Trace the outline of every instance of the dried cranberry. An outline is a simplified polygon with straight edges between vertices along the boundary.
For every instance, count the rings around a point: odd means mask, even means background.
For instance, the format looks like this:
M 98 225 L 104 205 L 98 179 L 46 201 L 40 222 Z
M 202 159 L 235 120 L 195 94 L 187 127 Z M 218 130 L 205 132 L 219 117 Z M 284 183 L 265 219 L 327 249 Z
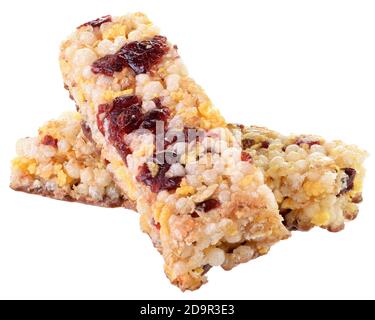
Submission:
M 114 146 L 121 157 L 125 164 L 127 164 L 127 159 L 126 159 L 129 154 L 132 154 L 132 150 L 124 141 L 118 140 L 113 142 Z
M 340 191 L 338 195 L 339 196 L 340 196 L 354 188 L 354 181 L 356 174 L 356 170 L 352 168 L 346 168 L 344 169 L 343 169 L 346 175 L 346 176 L 342 181 L 343 187 Z
M 241 154 L 241 161 L 252 162 L 252 157 L 249 153 L 242 151 Z
M 320 145 L 320 141 L 318 140 L 309 140 L 306 138 L 305 138 L 301 137 L 303 138 L 298 138 L 296 142 L 294 143 L 298 145 L 298 146 L 302 146 L 300 145 L 304 144 L 308 145 L 309 148 L 311 148 L 311 146 L 316 145 Z
M 252 147 L 255 143 L 256 142 L 252 139 L 243 139 L 242 141 L 242 145 L 244 149 L 247 149 Z
M 143 119 L 143 115 L 141 105 L 141 100 L 136 96 L 122 96 L 117 98 L 110 104 L 106 104 L 100 105 L 98 109 L 97 120 L 98 129 L 104 134 L 104 121 L 108 120 L 108 126 L 109 140 L 113 144 L 126 164 L 126 159 L 127 155 L 132 153 L 132 151 L 128 145 L 124 141 L 124 135 L 128 134 L 137 129 L 138 129 Z
M 159 229 L 160 231 L 161 227 L 160 223 L 156 222 L 153 217 L 151 223 L 158 231 Z
M 157 121 L 161 121 L 166 122 L 168 118 L 169 114 L 169 110 L 165 108 L 157 108 L 151 110 L 144 114 L 143 122 L 142 123 L 140 127 L 152 131 L 155 135 L 156 131 L 156 127 Z
M 87 22 L 83 24 L 76 28 L 78 29 L 84 26 L 89 26 L 89 25 L 93 27 L 98 27 L 102 24 L 107 22 L 111 22 L 112 21 L 112 17 L 110 15 L 106 15 L 106 16 L 101 17 L 97 19 Z
M 57 146 L 58 140 L 54 138 L 50 135 L 45 135 L 47 136 L 44 136 L 41 142 L 44 145 L 53 146 L 51 147 L 57 148 Z
M 194 218 L 199 218 L 200 217 L 198 213 L 195 211 L 192 213 L 191 212 L 191 217 Z
M 117 54 L 121 58 L 125 61 L 130 68 L 137 74 L 145 73 L 149 71 L 152 67 L 160 62 L 165 54 L 168 52 L 168 48 L 167 39 L 162 36 L 156 36 L 149 40 L 131 42 L 124 45 Z
M 94 74 L 103 74 L 107 76 L 112 76 L 116 72 L 121 72 L 126 66 L 126 62 L 116 54 L 112 54 L 114 55 L 108 55 L 101 58 L 95 61 L 92 65 L 91 69 Z
M 157 97 L 152 100 L 155 104 L 156 108 L 160 108 L 159 109 L 163 108 L 161 101 L 162 100 L 158 97 Z
M 181 182 L 182 178 L 180 177 L 172 177 L 170 178 L 166 177 L 166 174 L 169 169 L 171 165 L 169 164 L 165 164 L 159 165 L 159 169 L 157 174 L 153 177 L 146 163 L 139 168 L 139 172 L 136 178 L 138 182 L 142 182 L 143 183 L 150 188 L 152 192 L 157 193 L 162 190 L 174 190 L 178 188 Z
M 120 135 L 128 134 L 138 129 L 142 121 L 143 117 L 142 109 L 141 104 L 141 100 L 136 96 L 122 96 L 117 98 L 113 101 L 112 108 L 108 112 L 109 130 L 110 138 L 115 139 Z
M 221 204 L 218 200 L 214 199 L 209 199 L 197 204 L 196 207 L 197 210 L 205 212 L 208 212 L 219 207 Z
M 132 105 L 124 109 L 120 108 L 122 109 L 113 108 L 109 114 L 109 129 L 110 137 L 116 137 L 119 133 L 124 134 L 128 134 L 138 129 L 141 123 L 143 114 L 140 105 Z
M 280 209 L 280 212 L 279 210 L 280 215 L 284 216 L 291 212 L 292 210 L 289 208 L 283 208 L 285 209 Z
M 261 146 L 261 148 L 268 149 L 270 145 L 270 142 L 266 141 L 262 141 Z

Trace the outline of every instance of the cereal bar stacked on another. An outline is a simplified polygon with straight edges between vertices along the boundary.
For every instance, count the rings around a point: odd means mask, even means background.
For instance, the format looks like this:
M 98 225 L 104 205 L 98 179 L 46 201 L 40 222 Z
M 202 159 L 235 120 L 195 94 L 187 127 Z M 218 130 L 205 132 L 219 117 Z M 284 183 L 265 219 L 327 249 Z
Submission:
M 243 148 L 251 157 L 255 165 L 263 170 L 267 185 L 272 189 L 280 208 L 280 214 L 284 216 L 285 222 L 289 229 L 307 230 L 315 226 L 319 226 L 330 231 L 339 231 L 343 229 L 345 220 L 353 220 L 358 214 L 358 203 L 362 201 L 362 188 L 365 171 L 363 165 L 367 153 L 354 145 L 349 145 L 339 141 L 326 141 L 321 137 L 314 135 L 295 135 L 285 136 L 265 128 L 257 127 L 231 126 L 240 130 Z
M 141 214 L 141 225 L 165 259 L 165 272 L 171 281 L 183 290 L 199 288 L 206 280 L 206 274 L 211 266 L 221 266 L 227 269 L 267 253 L 272 244 L 288 237 L 289 233 L 282 223 L 274 196 L 264 182 L 262 172 L 243 157 L 241 146 L 227 128 L 224 120 L 201 89 L 188 75 L 177 52 L 177 47 L 169 43 L 143 14 L 132 14 L 122 17 L 105 17 L 83 24 L 62 44 L 60 58 L 61 69 L 66 86 L 91 130 L 93 139 L 102 153 L 102 157 L 109 163 L 107 167 L 120 189 L 137 203 L 137 209 Z M 200 137 L 190 140 L 192 132 Z
M 99 206 L 110 207 L 123 206 L 129 208 L 134 208 L 134 206 L 115 185 L 110 174 L 106 169 L 106 164 L 100 159 L 100 153 L 81 128 L 81 121 L 79 113 L 66 113 L 59 119 L 50 121 L 40 128 L 38 137 L 20 139 L 17 143 L 17 156 L 12 162 L 11 188 L 16 190 L 50 197 L 61 200 L 76 201 Z

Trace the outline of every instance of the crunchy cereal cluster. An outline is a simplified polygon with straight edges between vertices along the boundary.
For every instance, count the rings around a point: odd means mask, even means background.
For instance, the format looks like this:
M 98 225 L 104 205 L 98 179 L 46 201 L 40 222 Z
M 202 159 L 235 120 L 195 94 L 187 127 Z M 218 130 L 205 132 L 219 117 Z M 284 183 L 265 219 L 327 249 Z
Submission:
M 339 231 L 343 229 L 345 220 L 353 220 L 358 214 L 358 203 L 362 201 L 362 186 L 365 171 L 363 165 L 367 153 L 353 145 L 348 145 L 340 141 L 327 142 L 322 137 L 311 135 L 298 135 L 285 136 L 265 128 L 257 127 L 241 127 L 243 149 L 252 157 L 255 165 L 263 170 L 267 185 L 272 189 L 280 208 L 280 214 L 284 216 L 285 222 L 290 229 L 307 230 L 314 226 L 322 227 L 332 231 Z
M 92 204 L 112 207 L 119 206 L 130 206 L 114 183 L 110 174 L 106 169 L 106 165 L 100 158 L 100 154 L 93 143 L 85 136 L 81 129 L 81 122 L 79 113 L 67 113 L 57 120 L 50 121 L 40 128 L 38 137 L 21 139 L 17 143 L 17 156 L 12 162 L 12 168 L 11 187 L 16 190 L 39 194 L 67 201 L 77 201 Z

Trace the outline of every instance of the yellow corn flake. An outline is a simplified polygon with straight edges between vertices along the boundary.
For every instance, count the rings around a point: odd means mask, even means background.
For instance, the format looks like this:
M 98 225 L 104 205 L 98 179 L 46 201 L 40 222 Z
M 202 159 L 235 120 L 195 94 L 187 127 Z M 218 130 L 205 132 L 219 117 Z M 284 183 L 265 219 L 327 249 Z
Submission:
M 127 33 L 127 26 L 123 24 L 115 23 L 109 28 L 103 32 L 103 39 L 106 39 L 113 40 L 119 36 L 123 36 L 125 37 Z
M 325 225 L 329 222 L 330 218 L 330 216 L 329 212 L 325 211 L 321 211 L 314 215 L 314 216 L 311 221 L 314 225 L 318 226 L 322 226 Z
M 190 186 L 183 186 L 179 188 L 176 191 L 177 194 L 181 196 L 188 196 L 194 194 L 196 191 L 194 187 Z
M 130 95 L 133 94 L 134 90 L 132 89 L 125 89 L 127 90 L 119 91 L 106 90 L 103 95 L 103 99 L 109 102 L 112 102 L 115 98 L 126 95 Z
M 353 193 L 357 193 L 362 192 L 363 187 L 363 183 L 362 183 L 361 179 L 355 178 L 354 181 Z
M 91 101 L 89 104 L 89 105 L 92 111 L 93 110 L 94 111 L 95 110 L 95 106 L 93 102 Z
M 36 172 L 37 167 L 36 163 L 32 163 L 27 167 L 27 171 L 32 175 L 34 175 Z
M 154 208 L 154 218 L 156 222 L 159 222 L 160 217 L 162 208 L 163 208 L 165 204 L 162 202 L 156 202 Z
M 58 174 L 62 169 L 62 165 L 60 164 L 55 164 L 53 168 L 53 172 L 56 174 Z
M 209 117 L 210 115 L 211 110 L 211 106 L 210 102 L 205 102 L 201 103 L 198 107 L 199 112 L 205 117 Z
M 86 100 L 85 95 L 82 89 L 78 88 L 77 89 L 77 97 L 75 97 L 79 100 L 77 101 L 82 104 Z
M 63 170 L 60 170 L 57 174 L 57 182 L 59 186 L 59 187 L 63 187 L 64 186 L 68 183 L 67 178 L 68 178 L 66 174 L 65 174 Z
M 160 227 L 160 231 L 168 235 L 169 233 L 169 224 L 168 224 L 170 216 L 172 215 L 172 211 L 166 204 L 161 210 L 159 219 Z
M 200 127 L 206 130 L 209 130 L 212 126 L 211 122 L 209 120 L 202 118 L 200 121 Z
M 268 247 L 260 247 L 262 248 L 258 248 L 258 250 L 257 250 L 260 255 L 264 255 L 268 253 L 270 248 Z
M 56 139 L 60 140 L 62 138 L 61 131 L 61 122 L 57 121 L 49 121 L 46 125 L 40 128 L 39 127 L 38 134 L 42 140 L 45 135 L 49 135 Z
M 150 162 L 147 164 L 149 171 L 150 169 L 150 172 L 153 178 L 154 177 L 155 177 L 159 171 L 159 166 L 154 162 Z
M 193 272 L 197 274 L 202 274 L 204 271 L 205 270 L 201 267 L 199 267 L 193 270 Z
M 283 209 L 294 209 L 296 207 L 296 203 L 290 198 L 287 198 L 282 202 L 281 207 Z
M 12 167 L 19 170 L 29 174 L 34 175 L 36 172 L 37 165 L 35 160 L 34 159 L 30 159 L 23 157 L 18 157 L 20 158 L 15 158 L 12 162 Z
M 120 183 L 122 187 L 126 189 L 126 193 L 130 200 L 136 200 L 136 189 L 132 180 L 128 172 L 123 165 L 120 165 L 116 170 L 116 176 L 119 177 L 120 181 L 118 182 Z
M 51 171 L 50 168 L 43 168 L 43 170 L 42 171 L 40 167 L 38 167 L 36 173 L 36 175 L 40 176 L 42 179 L 46 180 L 50 178 L 54 173 L 52 169 Z
M 219 111 L 215 108 L 212 105 L 209 101 L 201 103 L 198 107 L 199 112 L 208 122 L 203 121 L 202 125 L 205 129 L 209 129 L 215 127 L 221 127 L 225 126 L 225 122 Z
M 184 97 L 183 90 L 181 89 L 178 90 L 170 93 L 171 98 L 178 102 L 181 102 L 179 101 L 183 100 Z
M 185 120 L 188 120 L 193 118 L 198 117 L 198 112 L 196 108 L 195 107 L 189 108 L 183 107 L 176 113 L 179 115 Z
M 76 112 L 74 112 L 73 115 L 74 120 L 78 121 L 82 120 L 82 117 L 80 113 Z
M 244 177 L 239 183 L 240 187 L 244 188 L 245 187 L 249 186 L 253 180 L 253 176 L 252 175 L 248 175 Z
M 318 181 L 307 181 L 303 184 L 303 188 L 307 195 L 310 196 L 318 196 L 324 193 L 325 191 L 325 189 L 323 185 Z
M 148 222 L 148 217 L 144 214 L 142 214 L 140 218 L 140 222 L 141 230 L 146 233 L 150 233 L 151 229 L 150 224 Z

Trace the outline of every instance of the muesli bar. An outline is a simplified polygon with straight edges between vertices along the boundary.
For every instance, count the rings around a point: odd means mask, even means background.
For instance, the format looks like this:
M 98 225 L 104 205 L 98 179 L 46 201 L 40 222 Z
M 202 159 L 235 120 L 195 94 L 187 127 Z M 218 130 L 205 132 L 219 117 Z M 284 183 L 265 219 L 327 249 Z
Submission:
M 81 130 L 81 116 L 77 113 L 66 113 L 58 119 L 50 121 L 40 128 L 37 137 L 20 139 L 17 143 L 16 148 L 17 156 L 12 162 L 11 188 L 15 190 L 49 197 L 57 199 L 107 207 L 115 207 L 122 206 L 128 208 L 135 208 L 134 204 L 125 197 L 116 186 L 110 174 L 106 169 L 106 165 L 102 160 L 99 152 L 90 140 L 89 131 Z
M 367 153 L 354 145 L 349 145 L 339 141 L 327 141 L 320 136 L 312 135 L 292 135 L 286 136 L 266 128 L 258 127 L 230 126 L 234 129 L 240 129 L 243 149 L 247 152 L 256 166 L 262 169 L 266 184 L 272 189 L 278 203 L 281 214 L 284 218 L 284 222 L 289 229 L 308 230 L 314 226 L 318 226 L 334 232 L 342 230 L 346 220 L 352 220 L 358 215 L 358 205 L 362 200 L 362 188 L 365 171 L 363 165 Z
M 263 127 L 235 125 L 228 126 L 241 141 L 243 149 L 251 158 L 253 162 L 263 170 L 267 184 L 272 190 L 276 198 L 285 223 L 289 229 L 307 230 L 316 225 L 332 231 L 340 231 L 344 226 L 345 221 L 354 219 L 358 213 L 358 205 L 362 200 L 362 185 L 365 171 L 363 165 L 367 153 L 355 146 L 346 144 L 340 141 L 327 141 L 317 135 L 295 135 L 285 136 Z M 135 208 L 135 203 L 120 195 L 111 176 L 102 171 L 107 165 L 101 160 L 100 153 L 95 150 L 89 129 L 83 124 L 78 113 L 66 113 L 62 118 L 49 122 L 39 130 L 39 137 L 22 139 L 17 143 L 18 156 L 13 163 L 12 188 L 71 201 L 80 201 L 101 206 L 123 206 L 127 208 Z M 53 149 L 46 147 L 43 141 L 49 145 L 55 146 Z M 68 141 L 69 148 L 64 148 L 65 142 L 60 141 Z M 45 174 L 45 168 L 49 168 L 49 174 Z M 105 181 L 105 188 L 101 184 Z M 103 193 L 106 188 L 108 194 Z M 82 185 L 81 180 L 87 183 Z
M 165 271 L 171 282 L 183 290 L 199 288 L 206 280 L 206 273 L 213 265 L 228 269 L 266 253 L 273 244 L 288 237 L 289 233 L 282 223 L 274 196 L 269 188 L 265 185 L 262 172 L 243 156 L 241 146 L 235 139 L 218 110 L 214 108 L 202 89 L 188 76 L 175 45 L 170 44 L 145 15 L 138 13 L 120 17 L 107 16 L 81 25 L 61 46 L 60 63 L 65 84 L 91 130 L 93 139 L 120 189 L 137 203 L 137 209 L 141 214 L 141 227 L 150 237 L 165 259 Z M 191 133 L 200 139 L 191 138 Z

